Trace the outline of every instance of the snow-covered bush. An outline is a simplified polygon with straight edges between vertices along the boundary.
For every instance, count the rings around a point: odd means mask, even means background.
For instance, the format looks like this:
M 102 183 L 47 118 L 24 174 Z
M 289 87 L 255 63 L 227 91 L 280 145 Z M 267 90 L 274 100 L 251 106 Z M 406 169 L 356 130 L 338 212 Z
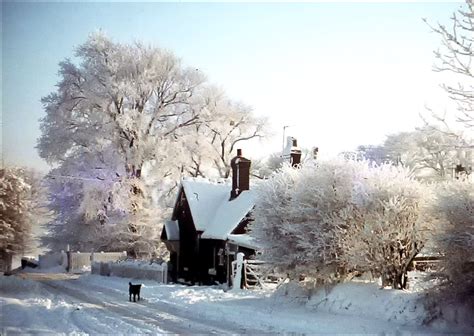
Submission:
M 0 170 L 0 258 L 10 253 L 10 255 L 24 253 L 27 249 L 31 240 L 31 220 L 33 204 L 32 193 L 32 186 L 28 181 L 24 170 L 17 168 L 6 168 Z
M 432 289 L 442 297 L 442 302 L 460 303 L 465 304 L 474 311 L 474 182 L 467 180 L 457 180 L 444 183 L 438 186 L 436 194 L 436 199 L 433 205 L 433 212 L 438 212 L 440 219 L 441 229 L 437 236 L 436 240 L 443 256 L 440 269 L 438 274 L 443 280 L 439 286 Z
M 251 233 L 258 238 L 264 247 L 263 257 L 295 279 L 303 273 L 321 283 L 329 283 L 342 280 L 356 273 L 371 272 L 376 276 L 383 276 L 387 284 L 397 287 L 403 286 L 403 277 L 411 260 L 421 248 L 424 239 L 423 220 L 422 216 L 424 212 L 423 200 L 427 195 L 423 193 L 423 187 L 411 177 L 406 169 L 389 165 L 372 166 L 367 162 L 360 162 L 339 159 L 321 163 L 317 166 L 307 165 L 297 169 L 286 166 L 258 188 L 259 196 L 255 211 L 256 220 Z
M 406 275 L 409 264 L 422 248 L 427 235 L 428 224 L 424 223 L 427 218 L 426 206 L 430 199 L 429 190 L 412 178 L 405 168 L 385 164 L 374 168 L 363 164 L 353 182 L 353 192 L 351 204 L 339 215 L 337 220 L 341 221 L 338 231 L 339 243 L 343 251 L 342 259 L 346 265 L 359 272 L 370 272 L 376 276 L 381 276 L 384 285 L 390 285 L 394 288 L 406 288 Z

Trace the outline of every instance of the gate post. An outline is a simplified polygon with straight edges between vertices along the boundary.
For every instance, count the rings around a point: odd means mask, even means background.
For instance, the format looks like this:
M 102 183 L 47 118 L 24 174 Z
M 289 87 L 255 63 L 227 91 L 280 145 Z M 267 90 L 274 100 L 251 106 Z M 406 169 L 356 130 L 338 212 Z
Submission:
M 69 272 L 71 271 L 72 267 L 72 255 L 71 251 L 66 251 L 67 258 L 67 262 L 66 271 Z
M 238 252 L 236 258 L 236 270 L 233 281 L 233 290 L 242 289 L 242 273 L 244 261 L 244 253 L 240 252 Z

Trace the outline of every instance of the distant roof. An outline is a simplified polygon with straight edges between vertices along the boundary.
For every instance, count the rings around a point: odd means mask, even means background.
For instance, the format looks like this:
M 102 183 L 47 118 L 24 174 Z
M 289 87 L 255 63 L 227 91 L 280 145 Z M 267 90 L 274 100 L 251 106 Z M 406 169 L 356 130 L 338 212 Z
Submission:
M 182 186 L 186 195 L 195 226 L 197 231 L 203 232 L 200 237 L 210 239 L 219 239 L 226 240 L 228 236 L 255 205 L 255 192 L 251 190 L 241 192 L 239 196 L 231 201 L 230 198 L 231 185 L 228 183 L 215 183 L 205 179 L 199 178 L 187 178 L 182 180 Z
M 173 241 L 174 240 L 179 240 L 179 227 L 177 221 L 170 220 L 165 222 L 165 229 L 167 236 L 167 240 Z

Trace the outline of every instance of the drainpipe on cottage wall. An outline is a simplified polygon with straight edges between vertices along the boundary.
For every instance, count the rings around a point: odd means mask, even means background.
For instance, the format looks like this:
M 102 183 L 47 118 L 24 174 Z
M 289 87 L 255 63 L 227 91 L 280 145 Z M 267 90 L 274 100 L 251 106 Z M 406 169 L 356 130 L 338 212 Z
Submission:
M 195 249 L 195 259 L 197 256 L 197 262 L 196 262 L 194 267 L 195 267 L 197 271 L 196 273 L 197 277 L 197 281 L 200 286 L 202 283 L 201 271 L 200 252 L 200 243 L 201 233 L 198 233 L 197 235 Z
M 226 265 L 227 273 L 226 271 L 227 283 L 229 289 L 231 286 L 231 271 L 230 258 L 230 254 L 229 256 L 230 250 L 228 245 L 227 242 L 225 246 L 226 260 Z

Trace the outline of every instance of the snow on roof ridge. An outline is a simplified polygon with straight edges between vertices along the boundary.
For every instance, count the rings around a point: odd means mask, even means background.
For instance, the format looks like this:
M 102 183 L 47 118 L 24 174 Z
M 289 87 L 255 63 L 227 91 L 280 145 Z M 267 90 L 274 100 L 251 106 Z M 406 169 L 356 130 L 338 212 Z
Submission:
M 220 184 L 218 185 L 226 184 L 230 184 L 231 182 L 232 181 L 228 178 L 219 178 L 213 179 L 205 178 L 201 176 L 194 177 L 190 176 L 184 176 L 186 177 L 182 177 L 181 182 L 186 181 L 191 181 L 203 183 L 212 184 Z
M 198 231 L 204 232 L 201 237 L 215 239 L 227 239 L 227 235 L 231 233 L 240 222 L 254 206 L 255 202 L 255 192 L 251 190 L 242 192 L 237 198 L 230 201 L 230 195 L 231 185 L 228 183 L 216 183 L 204 178 L 182 179 L 182 186 L 186 195 L 196 229 Z
M 216 239 L 221 239 L 225 240 L 237 226 L 240 222 L 254 207 L 256 195 L 253 190 L 247 190 L 241 192 L 238 197 L 232 200 L 227 199 L 218 206 L 208 225 L 208 227 L 203 233 L 201 237 L 203 238 Z

